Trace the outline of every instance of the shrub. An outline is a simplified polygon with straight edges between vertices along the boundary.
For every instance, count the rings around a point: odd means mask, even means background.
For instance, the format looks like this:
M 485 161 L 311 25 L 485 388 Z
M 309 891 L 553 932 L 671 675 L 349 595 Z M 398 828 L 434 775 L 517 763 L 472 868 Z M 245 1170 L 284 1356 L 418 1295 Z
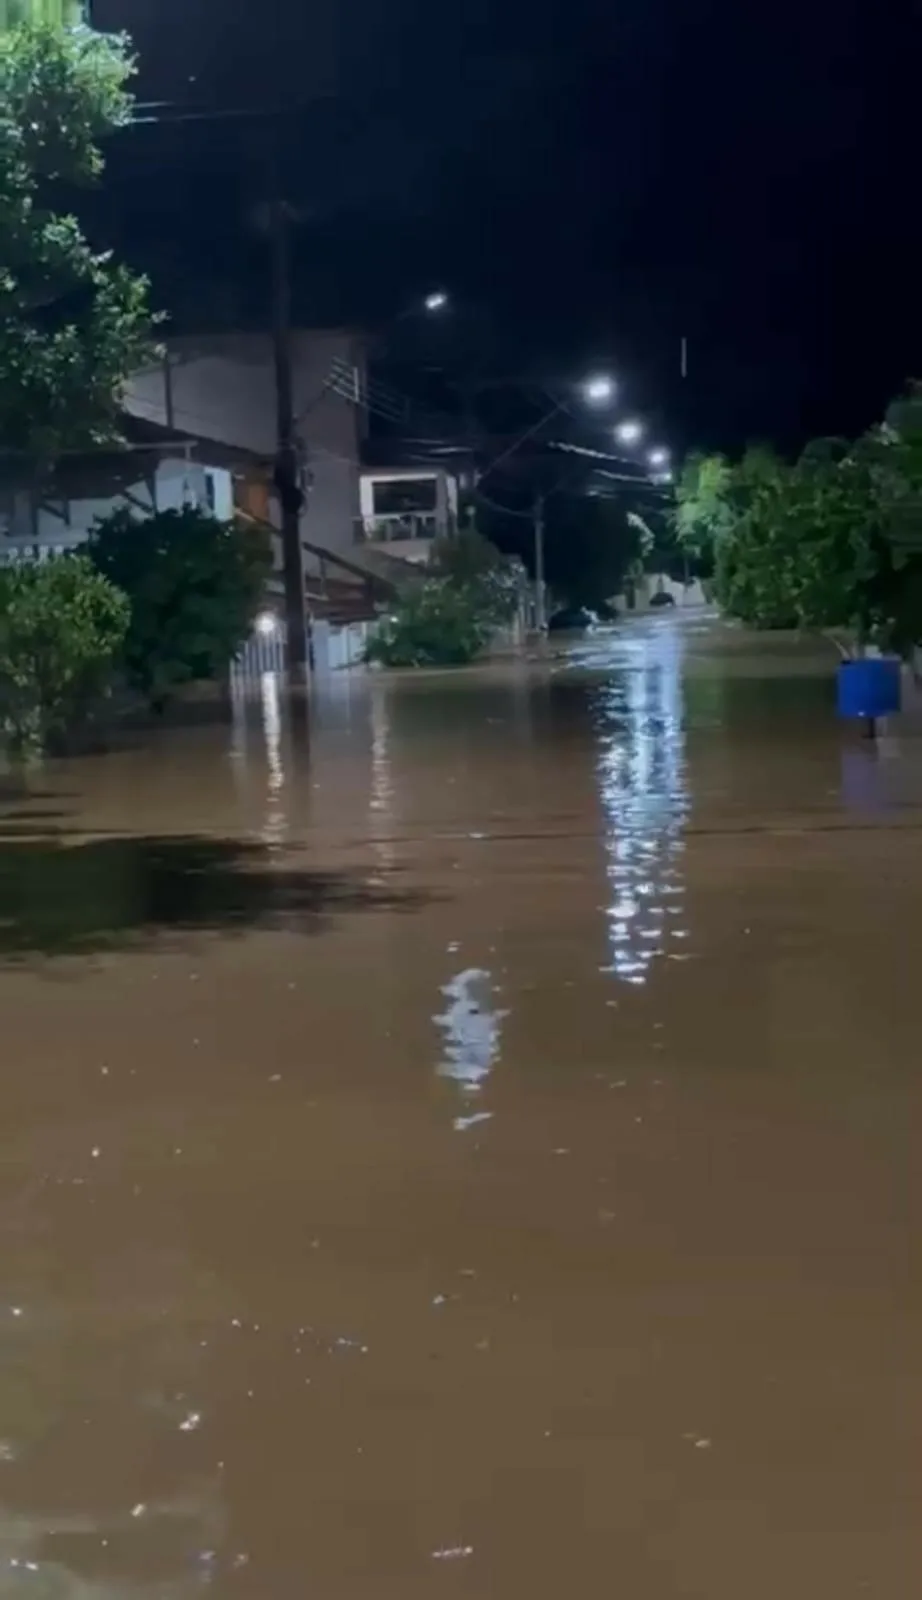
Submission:
M 368 645 L 366 655 L 367 661 L 391 667 L 466 665 L 481 652 L 490 629 L 490 621 L 482 616 L 471 593 L 446 581 L 435 579 L 409 590 L 401 596 L 392 615 L 380 623 Z
M 517 612 L 526 578 L 521 561 L 503 554 L 473 527 L 459 530 L 453 537 L 436 540 L 433 548 L 430 566 L 434 574 L 456 589 L 466 592 L 472 605 L 487 626 L 499 627 L 511 621 Z
M 123 593 L 94 569 L 85 557 L 67 555 L 40 563 L 24 562 L 0 569 L 0 723 L 13 748 L 43 748 L 50 735 L 62 730 L 108 687 L 113 667 L 129 625 L 129 604 Z
M 95 525 L 88 550 L 97 569 L 126 593 L 131 605 L 131 620 L 123 649 L 127 680 L 159 710 L 182 685 L 219 678 L 244 642 L 264 595 L 272 560 L 268 540 L 247 525 L 220 521 L 197 508 L 189 507 L 138 519 L 128 510 L 119 510 Z

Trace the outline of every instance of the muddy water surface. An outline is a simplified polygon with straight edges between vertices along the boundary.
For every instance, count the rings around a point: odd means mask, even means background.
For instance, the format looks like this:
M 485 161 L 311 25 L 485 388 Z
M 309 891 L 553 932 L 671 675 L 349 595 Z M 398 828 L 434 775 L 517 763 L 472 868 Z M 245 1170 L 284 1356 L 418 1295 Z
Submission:
M 383 1600 L 624 1595 L 632 1600 L 910 1600 L 922 1581 L 920 1482 L 920 974 L 917 931 L 922 894 L 922 747 L 905 738 L 874 755 L 834 727 L 825 665 L 805 655 L 666 618 L 576 647 L 567 658 L 439 678 L 344 680 L 316 707 L 310 752 L 290 729 L 271 679 L 230 727 L 165 732 L 145 746 L 48 769 L 0 807 L 0 1596 L 122 1597 Z

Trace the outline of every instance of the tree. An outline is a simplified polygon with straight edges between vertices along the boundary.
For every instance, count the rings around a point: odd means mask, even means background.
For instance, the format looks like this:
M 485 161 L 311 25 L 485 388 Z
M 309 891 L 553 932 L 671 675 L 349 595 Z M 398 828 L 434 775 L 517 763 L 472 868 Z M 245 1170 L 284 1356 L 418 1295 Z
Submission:
M 60 28 L 76 26 L 82 21 L 85 8 L 83 0 L 0 0 L 0 30 L 21 26 L 30 23 L 41 23 Z
M 67 29 L 30 20 L 0 32 L 0 448 L 26 453 L 42 465 L 63 450 L 85 448 L 115 438 L 122 387 L 128 375 L 151 354 L 151 325 L 145 281 L 90 246 L 74 216 L 58 209 L 63 193 L 94 184 L 103 168 L 100 140 L 130 120 L 131 100 L 125 88 L 135 69 L 125 40 L 104 38 L 83 27 Z
M 793 465 L 766 449 L 750 450 L 731 472 L 728 500 L 732 512 L 716 546 L 715 594 L 724 611 L 755 627 L 842 631 L 864 642 L 872 635 L 871 581 L 879 565 L 873 534 L 876 515 L 870 476 L 862 462 L 844 455 L 837 441 L 815 441 Z
M 43 747 L 51 735 L 63 730 L 106 686 L 129 625 L 129 606 L 124 594 L 97 572 L 85 557 L 67 555 L 40 562 L 20 562 L 0 569 L 0 724 L 13 747 Z
M 174 693 L 185 684 L 219 678 L 244 642 L 263 598 L 271 567 L 269 539 L 244 523 L 220 521 L 196 508 L 188 507 L 140 518 L 122 509 L 97 523 L 90 537 L 89 552 L 96 569 L 126 593 L 131 605 L 131 619 L 124 647 L 124 664 L 129 683 L 143 693 L 155 709 L 162 709 Z
M 405 590 L 399 597 L 390 616 L 379 623 L 368 644 L 366 655 L 367 661 L 390 667 L 459 666 L 469 664 L 482 652 L 493 626 L 483 618 L 472 590 L 436 578 Z
M 764 449 L 750 451 L 729 472 L 721 493 L 724 509 L 715 546 L 715 594 L 724 611 L 756 627 L 795 627 L 837 634 L 843 647 L 861 649 L 870 644 L 907 653 L 922 639 L 922 396 L 913 388 L 905 398 L 891 406 L 885 425 L 870 430 L 855 443 L 834 439 L 813 440 L 793 464 Z
M 673 526 L 679 545 L 693 564 L 697 574 L 708 578 L 713 571 L 718 543 L 731 518 L 731 510 L 728 499 L 732 475 L 731 463 L 721 454 L 691 454 L 685 461 L 676 484 Z
M 469 595 L 475 610 L 485 623 L 499 628 L 514 617 L 519 605 L 525 581 L 524 567 L 518 559 L 504 555 L 472 525 L 451 537 L 438 540 L 434 544 L 429 565 L 432 574 Z

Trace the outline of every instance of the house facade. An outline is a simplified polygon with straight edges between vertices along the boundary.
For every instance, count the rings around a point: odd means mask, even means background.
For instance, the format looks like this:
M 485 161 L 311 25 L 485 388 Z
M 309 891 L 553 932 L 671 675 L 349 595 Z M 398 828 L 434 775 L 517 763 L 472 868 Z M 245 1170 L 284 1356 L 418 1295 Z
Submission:
M 383 545 L 389 555 L 419 564 L 428 562 L 434 539 L 452 536 L 458 527 L 459 487 L 457 476 L 440 466 L 369 468 L 362 472 L 360 481 L 361 535 L 364 542 Z
M 117 509 L 128 509 L 139 516 L 196 505 L 223 520 L 233 516 L 236 496 L 235 475 L 228 466 L 196 457 L 197 445 L 168 440 L 161 443 L 136 443 L 120 452 L 101 452 L 95 456 L 63 458 L 52 479 L 29 485 L 15 467 L 0 468 L 0 565 L 75 551 L 85 542 L 95 522 Z
M 141 420 L 213 441 L 271 462 L 276 450 L 276 398 L 273 344 L 268 334 L 235 333 L 169 338 L 164 359 L 133 376 L 124 395 L 125 410 Z M 353 553 L 360 510 L 359 457 L 364 414 L 361 405 L 363 359 L 360 342 L 347 332 L 295 330 L 292 335 L 293 389 L 305 498 L 301 532 L 306 545 L 349 558 Z M 306 549 L 305 569 L 310 574 L 318 559 Z

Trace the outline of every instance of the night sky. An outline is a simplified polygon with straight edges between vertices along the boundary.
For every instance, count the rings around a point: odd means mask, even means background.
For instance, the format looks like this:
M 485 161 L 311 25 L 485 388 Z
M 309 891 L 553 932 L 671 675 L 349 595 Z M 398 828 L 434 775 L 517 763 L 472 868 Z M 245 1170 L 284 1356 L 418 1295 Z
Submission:
M 295 237 L 298 318 L 379 324 L 435 282 L 449 285 L 463 309 L 459 329 L 487 329 L 494 357 L 553 377 L 607 363 L 621 375 L 630 398 L 675 444 L 735 447 L 757 437 L 792 445 L 810 433 L 852 432 L 871 422 L 906 376 L 922 375 L 920 137 L 913 106 L 922 22 L 905 4 L 778 0 L 769 10 L 730 0 L 542 0 L 272 0 L 95 0 L 96 25 L 128 27 L 142 57 L 141 97 L 219 106 L 273 105 L 296 108 L 285 126 L 285 182 L 302 218 Z M 194 317 L 197 297 L 252 319 L 264 312 L 262 247 L 247 221 L 265 183 L 265 124 L 253 122 L 132 130 L 113 149 L 103 222 L 137 261 L 153 267 L 160 297 Z M 689 337 L 690 377 L 679 378 L 679 340 Z

